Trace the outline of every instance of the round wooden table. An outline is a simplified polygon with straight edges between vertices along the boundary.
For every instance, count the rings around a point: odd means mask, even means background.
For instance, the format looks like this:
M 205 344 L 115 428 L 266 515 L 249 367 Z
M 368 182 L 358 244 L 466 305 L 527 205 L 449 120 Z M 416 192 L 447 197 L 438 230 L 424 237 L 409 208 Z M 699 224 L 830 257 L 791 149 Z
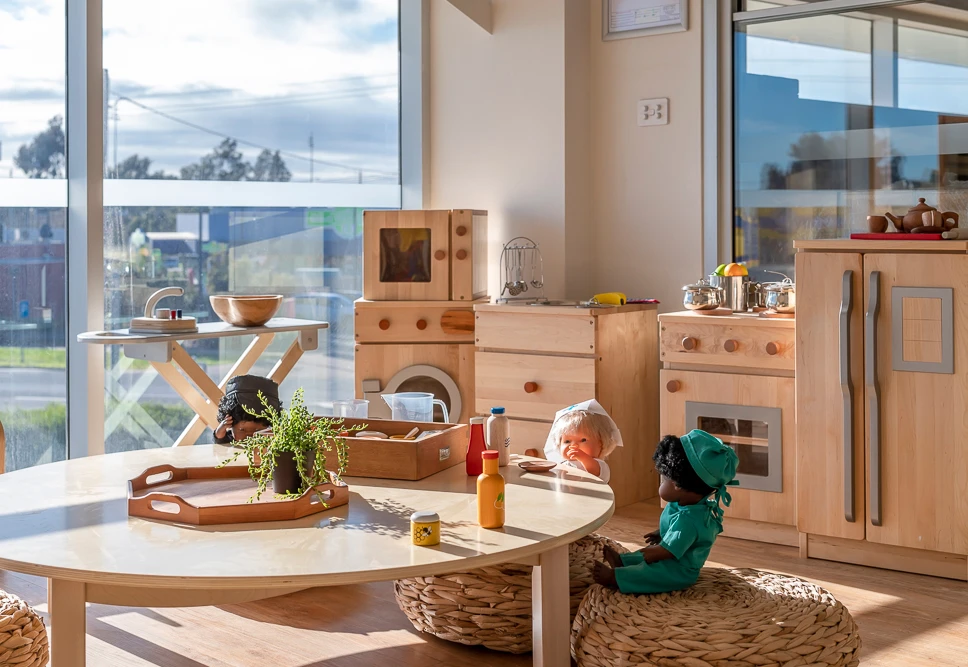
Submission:
M 52 667 L 82 667 L 85 663 L 85 602 L 141 607 L 182 607 L 224 604 L 262 599 L 314 587 L 437 575 L 507 562 L 533 564 L 534 665 L 568 665 L 570 656 L 568 544 L 604 525 L 615 505 L 611 489 L 598 479 L 569 467 L 544 474 L 527 474 L 514 464 L 501 469 L 508 483 L 506 525 L 500 530 L 481 529 L 476 522 L 476 479 L 466 476 L 463 464 L 418 482 L 349 478 L 350 504 L 295 521 L 198 527 L 128 517 L 126 482 L 153 465 L 211 466 L 223 460 L 230 450 L 218 445 L 109 454 L 44 465 L 0 475 L 0 494 L 5 506 L 0 512 L 0 569 L 47 577 L 52 633 Z M 418 547 L 411 545 L 409 517 L 416 510 L 436 510 L 442 519 L 440 547 Z

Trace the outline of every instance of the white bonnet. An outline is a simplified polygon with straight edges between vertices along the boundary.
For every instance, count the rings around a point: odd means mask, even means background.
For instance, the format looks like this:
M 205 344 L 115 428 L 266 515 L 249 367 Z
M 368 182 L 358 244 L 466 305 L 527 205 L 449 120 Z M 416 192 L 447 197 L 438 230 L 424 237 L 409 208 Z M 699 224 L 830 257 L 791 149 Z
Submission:
M 620 431 L 614 421 L 603 407 L 594 398 L 562 409 L 556 413 L 554 422 L 544 447 L 544 452 L 547 459 L 560 462 L 561 458 L 557 442 L 555 424 L 565 415 L 574 411 L 586 411 L 595 414 L 603 415 L 611 429 L 610 437 L 615 447 L 622 447 L 623 443 Z

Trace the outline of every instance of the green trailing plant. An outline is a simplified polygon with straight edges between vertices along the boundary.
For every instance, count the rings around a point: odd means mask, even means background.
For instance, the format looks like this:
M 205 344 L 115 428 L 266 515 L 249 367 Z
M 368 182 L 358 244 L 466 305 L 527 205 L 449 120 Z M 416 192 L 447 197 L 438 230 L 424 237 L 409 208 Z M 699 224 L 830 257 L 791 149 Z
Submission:
M 344 437 L 350 433 L 365 429 L 366 424 L 344 428 L 344 420 L 340 418 L 316 417 L 305 406 L 303 388 L 295 390 L 289 409 L 278 410 L 269 404 L 261 391 L 258 395 L 264 409 L 258 413 L 246 407 L 246 412 L 271 424 L 267 430 L 259 432 L 235 444 L 240 450 L 218 465 L 222 467 L 235 462 L 242 454 L 246 454 L 249 462 L 248 470 L 251 477 L 257 484 L 257 490 L 248 502 L 258 501 L 271 482 L 278 454 L 291 453 L 295 459 L 301 480 L 301 487 L 298 493 L 279 495 L 285 498 L 296 498 L 305 490 L 330 482 L 330 476 L 326 468 L 327 454 L 336 453 L 337 466 L 333 474 L 336 482 L 341 482 L 349 460 L 348 446 Z M 321 494 L 319 500 L 325 504 Z

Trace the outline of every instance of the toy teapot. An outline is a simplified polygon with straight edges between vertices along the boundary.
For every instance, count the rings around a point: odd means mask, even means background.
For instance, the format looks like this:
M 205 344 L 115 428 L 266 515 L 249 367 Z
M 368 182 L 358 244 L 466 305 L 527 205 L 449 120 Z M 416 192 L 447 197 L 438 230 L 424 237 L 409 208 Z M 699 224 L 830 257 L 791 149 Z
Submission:
M 957 213 L 951 212 L 940 212 L 935 208 L 926 204 L 924 198 L 919 198 L 917 205 L 909 210 L 903 217 L 896 216 L 891 213 L 885 213 L 885 217 L 891 221 L 899 232 L 912 232 L 918 228 L 927 227 L 942 228 L 942 231 L 947 231 L 957 226 L 959 217 Z

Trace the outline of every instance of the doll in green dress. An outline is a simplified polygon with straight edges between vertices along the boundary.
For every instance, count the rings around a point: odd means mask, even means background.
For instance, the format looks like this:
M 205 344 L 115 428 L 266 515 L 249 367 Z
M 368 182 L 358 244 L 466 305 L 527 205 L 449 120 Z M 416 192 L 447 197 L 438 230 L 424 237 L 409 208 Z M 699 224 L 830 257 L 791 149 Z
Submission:
M 736 453 L 720 440 L 702 430 L 694 430 L 681 437 L 666 435 L 659 443 L 653 458 L 656 469 L 661 475 L 659 497 L 667 503 L 661 515 L 659 530 L 645 536 L 648 547 L 635 552 L 622 554 L 606 546 L 604 552 L 605 562 L 596 563 L 593 575 L 596 582 L 628 594 L 659 593 L 684 589 L 695 583 L 717 536 L 722 530 L 723 505 L 729 506 L 731 499 L 725 487 L 738 483 L 734 479 L 738 462 Z

